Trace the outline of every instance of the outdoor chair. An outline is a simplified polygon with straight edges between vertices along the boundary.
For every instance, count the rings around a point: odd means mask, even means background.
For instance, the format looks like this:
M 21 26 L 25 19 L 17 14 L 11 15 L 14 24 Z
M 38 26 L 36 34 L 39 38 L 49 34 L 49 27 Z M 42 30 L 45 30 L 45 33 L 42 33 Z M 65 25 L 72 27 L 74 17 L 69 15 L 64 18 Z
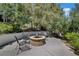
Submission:
M 18 45 L 18 50 L 17 54 L 18 54 L 20 50 L 21 52 L 27 50 L 31 49 L 30 43 L 29 45 L 26 40 L 22 39 L 18 39 L 16 35 L 15 37 L 16 41 Z
M 26 41 L 28 43 L 30 43 L 29 35 L 28 35 L 23 32 L 22 35 L 22 39 Z

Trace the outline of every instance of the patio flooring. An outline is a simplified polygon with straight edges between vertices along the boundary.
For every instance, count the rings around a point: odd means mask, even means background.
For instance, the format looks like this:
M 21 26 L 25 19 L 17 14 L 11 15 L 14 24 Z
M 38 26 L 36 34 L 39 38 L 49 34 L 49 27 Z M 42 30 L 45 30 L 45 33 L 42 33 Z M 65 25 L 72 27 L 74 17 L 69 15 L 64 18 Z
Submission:
M 76 56 L 70 48 L 65 45 L 63 41 L 57 38 L 51 37 L 52 38 L 48 37 L 46 40 L 46 44 L 42 46 L 37 46 L 39 47 L 32 46 L 32 49 L 24 51 L 18 54 L 18 56 Z M 0 50 L 0 56 L 16 56 L 17 50 L 16 48 L 17 44 L 16 42 L 15 42 L 11 44 L 6 46 L 1 49 Z

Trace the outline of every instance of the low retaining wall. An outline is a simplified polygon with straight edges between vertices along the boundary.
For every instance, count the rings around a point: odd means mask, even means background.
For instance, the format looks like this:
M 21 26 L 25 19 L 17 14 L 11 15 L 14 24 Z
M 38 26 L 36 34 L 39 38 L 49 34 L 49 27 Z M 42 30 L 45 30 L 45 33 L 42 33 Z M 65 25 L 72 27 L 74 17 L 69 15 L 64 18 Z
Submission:
M 13 42 L 14 41 L 16 41 L 15 36 L 14 38 L 15 34 L 18 38 L 23 38 L 23 34 L 22 36 L 23 31 L 22 33 L 18 33 L 6 34 L 0 35 L 0 47 Z M 29 35 L 34 34 L 39 32 L 24 32 L 24 33 L 26 36 Z M 46 33 L 45 31 L 40 31 L 42 34 L 43 32 Z
M 22 38 L 22 33 L 16 33 L 12 34 L 5 34 L 0 36 L 0 47 L 7 44 L 12 42 L 17 40 L 15 38 L 14 36 L 16 35 L 18 38 Z

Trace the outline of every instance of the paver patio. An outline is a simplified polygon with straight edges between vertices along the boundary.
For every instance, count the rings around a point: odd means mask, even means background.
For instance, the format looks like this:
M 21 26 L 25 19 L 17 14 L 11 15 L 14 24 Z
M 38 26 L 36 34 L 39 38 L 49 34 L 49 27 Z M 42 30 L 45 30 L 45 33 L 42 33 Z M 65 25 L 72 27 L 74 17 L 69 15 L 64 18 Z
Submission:
M 39 47 L 32 46 L 32 49 L 24 51 L 23 52 L 18 54 L 18 56 L 76 56 L 71 49 L 64 44 L 63 41 L 57 38 L 51 37 L 52 38 L 48 37 L 46 40 L 46 44 L 42 46 L 37 46 Z M 17 44 L 16 42 L 15 42 L 11 44 L 6 46 L 1 49 L 0 50 L 0 55 L 2 56 L 6 55 L 7 56 L 16 56 L 17 50 L 16 48 Z

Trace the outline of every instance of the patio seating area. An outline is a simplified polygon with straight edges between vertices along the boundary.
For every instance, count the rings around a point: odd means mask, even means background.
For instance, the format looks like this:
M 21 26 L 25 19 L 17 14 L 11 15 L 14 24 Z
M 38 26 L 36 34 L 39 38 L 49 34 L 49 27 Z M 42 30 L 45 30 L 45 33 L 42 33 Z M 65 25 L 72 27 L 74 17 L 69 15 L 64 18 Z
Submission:
M 2 41 L 3 42 L 6 43 L 6 44 L 2 44 L 4 47 L 0 48 L 0 56 L 16 56 L 17 55 L 17 56 L 77 56 L 73 53 L 72 49 L 65 45 L 65 43 L 61 40 L 57 38 L 54 37 L 50 37 L 47 34 L 44 34 L 49 37 L 46 37 L 45 41 L 46 41 L 46 44 L 43 45 L 41 46 L 32 46 L 31 44 L 30 47 L 31 47 L 31 49 L 27 49 L 23 51 L 21 51 L 17 54 L 18 51 L 18 48 L 17 45 L 18 45 L 17 42 L 15 38 L 12 37 L 16 35 L 16 37 L 21 38 L 22 36 L 19 35 L 22 35 L 23 33 L 13 33 L 13 34 L 8 34 L 8 35 L 5 34 L 5 35 L 2 35 L 0 36 L 0 42 Z M 28 34 L 29 35 L 31 33 L 32 36 L 32 33 L 34 34 L 34 33 L 38 33 L 38 32 L 24 32 L 24 34 Z M 26 49 L 29 45 L 25 46 Z M 42 33 L 48 33 L 43 31 Z M 11 40 L 7 39 L 10 38 Z M 7 44 L 7 42 L 10 44 Z M 6 39 L 6 41 L 5 40 Z M 9 40 L 7 41 L 7 40 Z M 12 38 L 13 38 L 13 39 Z M 0 43 L 1 44 L 1 43 Z M 23 48 L 24 49 L 24 48 Z

